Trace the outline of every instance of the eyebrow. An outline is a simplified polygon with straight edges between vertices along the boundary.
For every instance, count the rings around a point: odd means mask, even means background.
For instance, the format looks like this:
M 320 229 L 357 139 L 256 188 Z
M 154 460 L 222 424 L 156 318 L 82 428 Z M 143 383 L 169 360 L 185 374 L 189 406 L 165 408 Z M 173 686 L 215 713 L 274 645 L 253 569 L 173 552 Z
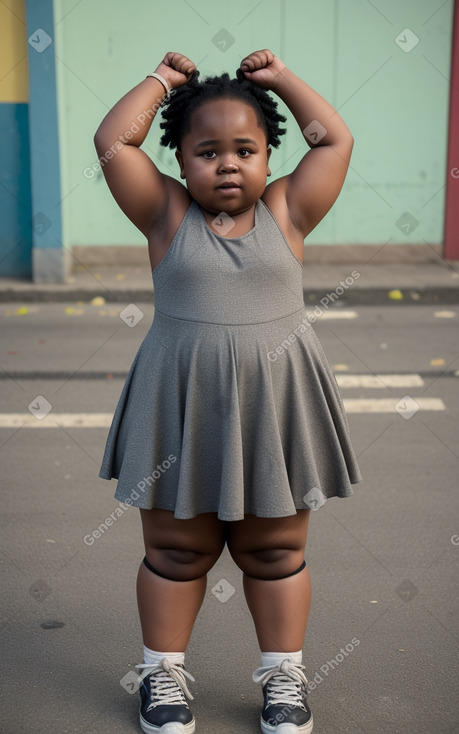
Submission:
M 214 145 L 220 143 L 221 141 L 217 139 L 210 140 L 206 140 L 199 143 L 194 147 L 198 148 L 202 147 L 206 147 L 210 145 Z M 241 144 L 249 144 L 256 145 L 256 141 L 252 139 L 248 138 L 236 138 L 232 141 Z

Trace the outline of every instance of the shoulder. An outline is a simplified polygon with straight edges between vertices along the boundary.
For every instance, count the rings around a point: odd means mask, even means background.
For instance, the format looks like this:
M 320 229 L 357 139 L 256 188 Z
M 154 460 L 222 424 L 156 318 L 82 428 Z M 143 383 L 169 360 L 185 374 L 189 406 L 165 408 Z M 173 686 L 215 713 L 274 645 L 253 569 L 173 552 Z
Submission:
M 285 238 L 290 247 L 298 259 L 303 263 L 304 253 L 304 237 L 302 233 L 292 220 L 287 204 L 287 198 L 286 196 L 289 177 L 285 176 L 274 181 L 267 186 L 261 198 L 262 202 L 266 205 L 277 223 Z
M 153 225 L 148 235 L 148 245 L 151 267 L 154 269 L 165 254 L 181 225 L 187 212 L 192 204 L 193 200 L 186 187 L 174 178 L 170 176 L 165 176 L 166 197 L 167 203 L 161 216 Z
M 193 200 L 186 187 L 174 178 L 170 176 L 164 176 L 164 181 L 166 193 L 166 202 L 160 217 L 154 223 L 149 234 L 148 241 L 159 237 L 164 238 L 170 230 L 177 230 Z
M 173 220 L 179 218 L 183 219 L 185 214 L 193 200 L 186 186 L 173 177 L 172 176 L 164 175 L 167 198 L 167 204 L 165 210 L 164 218 Z

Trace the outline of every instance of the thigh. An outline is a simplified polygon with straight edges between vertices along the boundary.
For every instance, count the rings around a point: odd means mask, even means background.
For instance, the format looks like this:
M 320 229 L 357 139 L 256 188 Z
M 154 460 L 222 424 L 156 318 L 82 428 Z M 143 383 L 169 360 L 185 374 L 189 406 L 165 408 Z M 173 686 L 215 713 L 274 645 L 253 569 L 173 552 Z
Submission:
M 241 521 L 228 523 L 227 532 L 228 549 L 236 563 L 245 573 L 261 578 L 278 575 L 282 576 L 293 572 L 302 564 L 306 545 L 310 510 L 299 510 L 295 515 L 281 518 L 260 518 L 249 514 Z
M 217 518 L 216 513 L 210 513 L 202 514 L 190 519 L 184 520 L 175 518 L 172 511 L 157 509 L 146 510 L 140 509 L 144 541 L 146 550 L 153 548 L 159 550 L 180 550 L 200 554 L 211 555 L 222 552 L 225 542 L 225 523 Z

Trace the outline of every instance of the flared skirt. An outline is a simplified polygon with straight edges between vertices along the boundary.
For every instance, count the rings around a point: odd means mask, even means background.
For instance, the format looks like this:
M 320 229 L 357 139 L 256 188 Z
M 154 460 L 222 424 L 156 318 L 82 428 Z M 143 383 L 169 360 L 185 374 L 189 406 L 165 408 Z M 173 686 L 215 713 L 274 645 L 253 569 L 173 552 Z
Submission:
M 219 324 L 172 318 L 156 310 L 153 322 L 134 359 L 121 394 L 107 439 L 100 474 L 101 478 L 118 480 L 115 496 L 119 501 L 143 508 L 159 508 L 173 511 L 178 519 L 188 519 L 202 513 L 215 512 L 222 521 L 238 521 L 248 513 L 263 517 L 281 517 L 295 514 L 298 509 L 317 509 L 330 497 L 347 497 L 353 493 L 352 486 L 362 480 L 351 442 L 347 420 L 337 382 L 314 330 L 304 308 L 274 321 L 252 324 Z

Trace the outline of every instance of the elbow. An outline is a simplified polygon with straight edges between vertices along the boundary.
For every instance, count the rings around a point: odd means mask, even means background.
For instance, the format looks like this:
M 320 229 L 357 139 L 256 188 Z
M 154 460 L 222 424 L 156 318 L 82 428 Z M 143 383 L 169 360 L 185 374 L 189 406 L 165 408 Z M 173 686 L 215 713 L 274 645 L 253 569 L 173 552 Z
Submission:
M 343 134 L 341 134 L 338 140 L 332 146 L 344 162 L 345 161 L 348 165 L 351 158 L 354 144 L 354 139 L 350 132 L 348 130 Z
M 106 116 L 100 123 L 94 134 L 93 139 L 95 146 L 100 145 L 106 145 L 107 139 L 111 137 L 113 131 L 110 131 L 110 126 Z
M 345 145 L 348 159 L 351 157 L 354 145 L 354 139 L 352 135 L 348 129 L 345 141 Z
M 354 138 L 348 127 L 346 125 L 343 137 L 346 142 L 349 146 L 351 150 L 354 144 Z
M 102 140 L 101 131 L 100 133 L 101 126 L 99 126 L 99 127 L 96 131 L 93 137 L 94 146 L 95 146 L 97 152 L 98 152 L 102 145 Z
M 105 154 L 112 146 L 113 142 L 108 139 L 106 134 L 102 132 L 100 126 L 94 135 L 93 140 L 96 152 L 99 158 Z

